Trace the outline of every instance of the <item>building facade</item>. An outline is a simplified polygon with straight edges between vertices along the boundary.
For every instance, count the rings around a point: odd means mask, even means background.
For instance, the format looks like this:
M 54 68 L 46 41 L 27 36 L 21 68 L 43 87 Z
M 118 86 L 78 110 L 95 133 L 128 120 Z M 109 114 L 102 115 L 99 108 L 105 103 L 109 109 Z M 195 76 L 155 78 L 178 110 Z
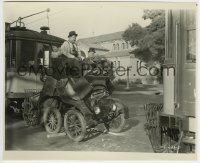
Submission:
M 107 49 L 102 46 L 98 44 L 93 44 L 89 43 L 81 42 L 78 41 L 78 48 L 80 49 L 81 53 L 82 56 L 86 58 L 88 57 L 88 52 L 89 48 L 94 48 L 96 52 L 96 54 L 103 55 L 108 52 L 109 52 L 109 49 Z
M 138 70 L 139 67 L 144 66 L 145 66 L 145 63 L 136 58 L 134 54 L 130 53 L 137 47 L 132 47 L 129 42 L 125 41 L 122 36 L 123 32 L 124 31 L 120 32 L 117 32 L 109 34 L 92 37 L 78 40 L 78 44 L 79 44 L 81 50 L 85 51 L 87 53 L 88 49 L 92 47 L 95 48 L 97 56 L 98 55 L 104 55 L 108 60 L 112 62 L 116 71 L 115 72 L 115 76 L 116 76 L 115 80 L 128 80 L 131 82 L 140 82 L 144 84 L 147 84 L 146 78 L 149 74 L 147 69 L 142 69 Z

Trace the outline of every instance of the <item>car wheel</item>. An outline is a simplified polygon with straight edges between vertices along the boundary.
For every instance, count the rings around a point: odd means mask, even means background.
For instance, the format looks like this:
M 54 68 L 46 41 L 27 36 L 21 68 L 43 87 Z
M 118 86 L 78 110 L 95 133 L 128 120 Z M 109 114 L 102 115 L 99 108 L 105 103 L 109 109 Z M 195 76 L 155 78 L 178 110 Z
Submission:
M 118 107 L 116 108 L 118 108 L 116 112 L 114 112 L 111 116 L 111 120 L 109 124 L 109 131 L 114 133 L 118 133 L 122 131 L 125 125 L 126 120 L 125 119 L 124 106 L 120 103 L 117 102 L 117 103 L 114 104 Z
M 49 107 L 50 108 L 46 108 L 44 111 L 43 117 L 44 119 L 43 118 L 45 128 L 48 133 L 58 133 L 60 130 L 62 126 L 62 119 L 60 111 L 58 109 Z
M 64 124 L 65 130 L 69 138 L 73 140 L 74 141 L 78 142 L 83 140 L 85 136 L 86 132 L 86 122 L 82 114 L 79 112 L 75 110 L 70 110 L 65 114 L 64 119 Z

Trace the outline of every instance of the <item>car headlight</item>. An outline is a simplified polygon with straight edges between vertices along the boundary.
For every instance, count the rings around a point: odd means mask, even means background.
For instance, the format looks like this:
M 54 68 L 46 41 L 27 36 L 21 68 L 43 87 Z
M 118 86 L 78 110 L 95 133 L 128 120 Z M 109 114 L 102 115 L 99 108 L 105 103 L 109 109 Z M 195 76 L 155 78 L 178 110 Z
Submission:
M 94 109 L 95 114 L 99 114 L 100 113 L 100 109 L 97 105 Z
M 117 107 L 114 103 L 112 106 L 112 111 L 116 111 L 117 109 Z

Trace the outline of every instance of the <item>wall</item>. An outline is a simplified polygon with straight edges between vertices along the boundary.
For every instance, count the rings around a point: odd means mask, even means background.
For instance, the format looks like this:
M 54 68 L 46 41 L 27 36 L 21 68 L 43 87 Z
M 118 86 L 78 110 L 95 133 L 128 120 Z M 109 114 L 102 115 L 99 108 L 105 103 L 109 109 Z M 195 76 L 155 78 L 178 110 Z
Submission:
M 81 43 L 79 43 L 78 46 L 79 50 L 83 51 L 85 54 L 87 58 L 88 56 L 88 51 L 90 47 L 85 44 Z M 96 53 L 96 54 L 101 55 L 105 54 L 106 52 L 106 51 L 98 49 L 95 49 Z
M 111 51 L 124 50 L 131 49 L 131 47 L 130 43 L 125 41 L 126 40 L 120 39 L 122 40 L 113 40 L 99 43 L 97 44 L 101 45 L 107 49 L 109 49 Z M 119 49 L 118 50 L 117 45 L 119 45 Z M 116 48 L 114 50 L 114 44 Z M 123 45 L 124 43 L 124 47 L 123 49 Z

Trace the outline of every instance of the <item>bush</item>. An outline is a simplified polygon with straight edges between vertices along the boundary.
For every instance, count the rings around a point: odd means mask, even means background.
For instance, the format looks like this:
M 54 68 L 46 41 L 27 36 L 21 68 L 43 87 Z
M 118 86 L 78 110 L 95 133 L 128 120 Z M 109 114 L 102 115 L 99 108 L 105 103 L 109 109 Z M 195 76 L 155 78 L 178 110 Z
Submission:
M 125 79 L 117 79 L 119 80 L 115 80 L 114 83 L 114 84 L 119 85 L 126 85 L 127 84 L 127 80 Z
M 162 83 L 162 82 L 161 78 L 160 78 L 156 76 L 152 76 L 148 75 L 149 76 L 145 77 L 145 81 L 143 81 L 143 83 L 148 84 L 155 84 Z
M 139 78 L 135 80 L 134 84 L 142 84 L 142 82 L 140 78 Z

